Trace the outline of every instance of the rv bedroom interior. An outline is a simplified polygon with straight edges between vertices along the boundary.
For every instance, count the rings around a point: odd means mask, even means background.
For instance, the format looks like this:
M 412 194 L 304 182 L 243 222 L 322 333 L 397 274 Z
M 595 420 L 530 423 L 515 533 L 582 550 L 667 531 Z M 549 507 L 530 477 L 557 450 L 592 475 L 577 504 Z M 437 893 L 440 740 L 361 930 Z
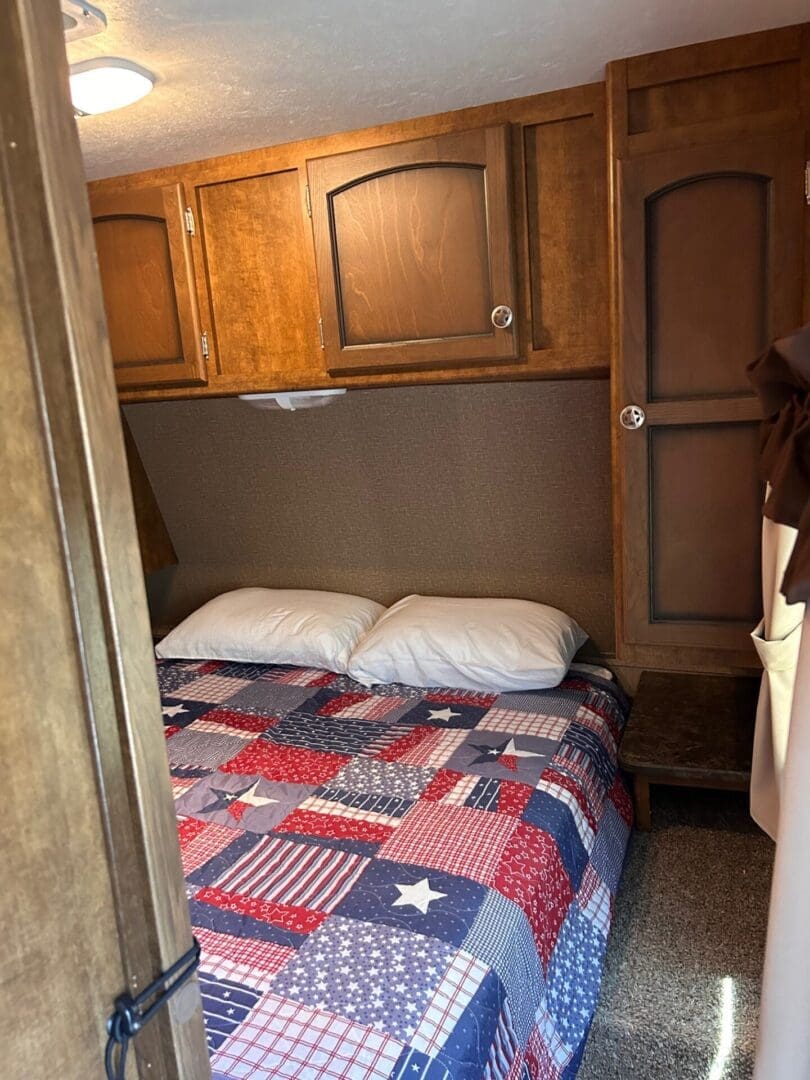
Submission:
M 810 1080 L 810 619 L 810 11 L 806 1 L 438 0 L 168 1 L 4 0 L 0 6 L 0 324 L 5 388 L 0 445 L 4 808 L 0 830 L 0 1077 L 20 1080 Z

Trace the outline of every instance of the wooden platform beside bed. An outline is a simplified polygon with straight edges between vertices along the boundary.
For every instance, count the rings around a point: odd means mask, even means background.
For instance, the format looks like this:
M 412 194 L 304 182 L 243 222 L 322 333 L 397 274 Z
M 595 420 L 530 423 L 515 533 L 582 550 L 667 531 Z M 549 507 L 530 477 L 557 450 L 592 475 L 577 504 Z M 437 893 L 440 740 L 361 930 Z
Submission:
M 641 677 L 619 754 L 620 765 L 633 776 L 636 826 L 645 830 L 651 826 L 650 785 L 658 784 L 746 791 L 749 787 L 754 724 L 759 679 L 752 677 L 732 677 L 644 671 Z

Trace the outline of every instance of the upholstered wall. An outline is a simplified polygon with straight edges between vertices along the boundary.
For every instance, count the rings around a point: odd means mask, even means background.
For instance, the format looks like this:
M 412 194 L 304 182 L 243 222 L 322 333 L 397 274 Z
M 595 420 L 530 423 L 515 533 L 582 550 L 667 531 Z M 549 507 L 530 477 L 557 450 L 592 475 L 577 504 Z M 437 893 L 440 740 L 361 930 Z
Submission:
M 580 380 L 381 389 L 351 392 L 326 409 L 290 413 L 261 412 L 235 399 L 132 405 L 125 410 L 178 555 L 179 565 L 151 576 L 148 584 L 154 623 L 166 626 L 223 589 L 250 584 L 357 592 L 386 603 L 410 592 L 461 595 L 512 595 L 548 602 L 571 612 L 591 634 L 596 649 L 609 654 L 613 648 L 608 395 L 608 382 Z

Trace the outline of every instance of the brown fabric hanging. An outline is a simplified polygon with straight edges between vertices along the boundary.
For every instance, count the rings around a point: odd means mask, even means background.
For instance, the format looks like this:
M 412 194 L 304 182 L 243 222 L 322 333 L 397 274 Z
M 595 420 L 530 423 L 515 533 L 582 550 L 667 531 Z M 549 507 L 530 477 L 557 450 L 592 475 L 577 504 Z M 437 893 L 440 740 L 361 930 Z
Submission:
M 789 603 L 810 602 L 810 323 L 795 333 L 777 341 L 746 369 L 762 403 L 764 418 L 762 426 L 760 464 L 762 479 L 772 485 L 763 513 L 773 521 L 797 528 L 798 532 L 792 556 L 787 566 L 781 590 Z

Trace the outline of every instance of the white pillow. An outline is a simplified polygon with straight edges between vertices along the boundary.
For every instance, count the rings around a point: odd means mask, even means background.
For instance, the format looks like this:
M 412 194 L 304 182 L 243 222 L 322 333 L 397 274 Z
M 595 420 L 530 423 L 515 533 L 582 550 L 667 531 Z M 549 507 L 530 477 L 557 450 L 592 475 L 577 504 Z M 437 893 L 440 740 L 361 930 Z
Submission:
M 410 595 L 392 606 L 379 620 L 354 651 L 349 662 L 348 675 L 365 686 L 394 682 L 415 686 L 445 686 L 481 691 L 517 691 L 557 686 L 564 677 L 576 651 L 588 637 L 573 619 L 553 607 L 518 599 L 463 599 Z
M 345 673 L 351 651 L 385 610 L 383 606 L 365 598 L 323 591 L 243 588 L 217 596 L 189 616 L 168 634 L 156 647 L 156 655 L 161 658 L 214 659 L 245 662 L 290 664 Z

